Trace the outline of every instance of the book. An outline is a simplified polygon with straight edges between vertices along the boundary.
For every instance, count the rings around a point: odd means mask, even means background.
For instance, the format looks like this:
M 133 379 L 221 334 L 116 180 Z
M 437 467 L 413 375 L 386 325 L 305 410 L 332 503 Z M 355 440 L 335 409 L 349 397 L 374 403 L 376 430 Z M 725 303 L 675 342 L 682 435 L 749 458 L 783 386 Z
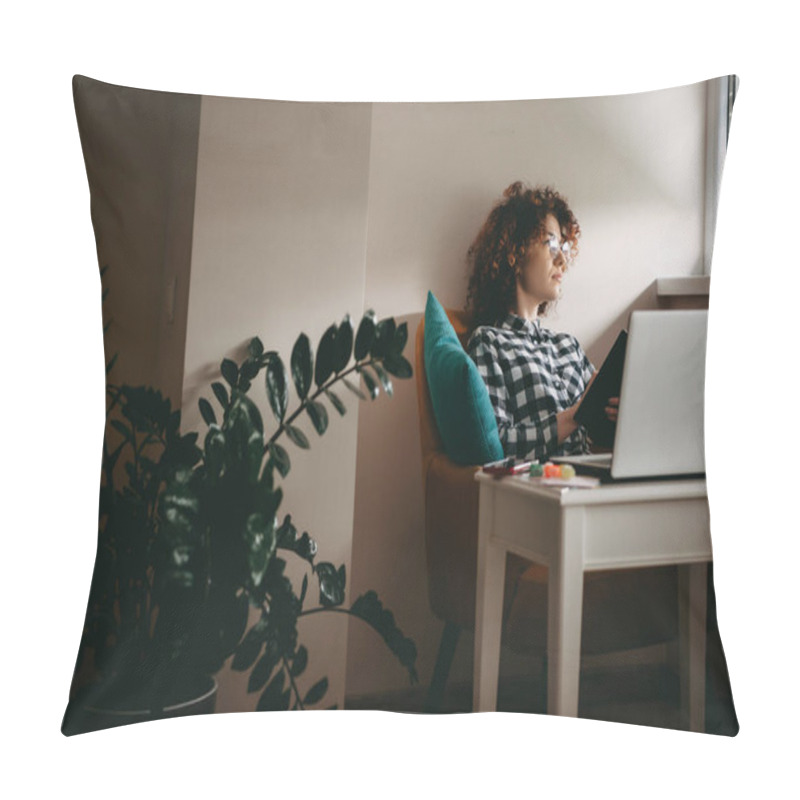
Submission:
M 575 413 L 575 421 L 584 426 L 593 445 L 603 448 L 613 448 L 617 422 L 607 419 L 605 408 L 608 404 L 608 398 L 620 396 L 627 341 L 627 331 L 623 329 L 619 334 L 609 353 Z

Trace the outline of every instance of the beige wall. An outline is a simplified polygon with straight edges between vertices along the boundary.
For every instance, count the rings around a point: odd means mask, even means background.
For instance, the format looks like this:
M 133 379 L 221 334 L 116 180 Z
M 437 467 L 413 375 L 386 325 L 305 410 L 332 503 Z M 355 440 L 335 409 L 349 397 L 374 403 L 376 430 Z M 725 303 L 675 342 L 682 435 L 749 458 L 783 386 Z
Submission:
M 267 349 L 278 349 L 288 367 L 292 346 L 302 331 L 310 337 L 314 350 L 324 330 L 349 312 L 358 320 L 363 305 L 370 114 L 368 105 L 266 102 L 204 97 L 202 102 L 195 221 L 184 386 L 183 424 L 190 429 L 205 430 L 196 402 L 203 395 L 216 405 L 208 386 L 219 377 L 219 364 L 225 355 L 241 362 L 248 340 L 258 334 Z M 309 437 L 312 450 L 305 452 L 284 441 L 292 461 L 292 470 L 283 484 L 284 498 L 279 514 L 291 513 L 300 531 L 306 530 L 320 543 L 319 559 L 350 567 L 358 412 L 356 398 L 343 393 L 349 414 L 342 418 L 329 405 L 330 427 L 321 441 L 306 418 L 297 424 Z M 309 648 L 309 666 L 303 677 L 305 690 L 326 674 L 331 684 L 325 703 L 343 703 L 347 618 L 340 614 L 312 616 L 300 623 L 300 638 Z M 217 711 L 253 709 L 259 695 L 246 693 L 247 675 L 222 670 Z M 266 426 L 274 424 L 262 380 L 250 392 L 263 411 Z M 309 599 L 319 597 L 312 582 Z M 290 410 L 298 404 L 292 389 Z
M 301 329 L 316 343 L 325 328 L 348 310 L 356 320 L 365 308 L 409 322 L 408 358 L 413 361 L 413 339 L 429 288 L 448 306 L 463 307 L 466 289 L 464 253 L 496 198 L 513 179 L 552 184 L 567 196 L 583 227 L 582 252 L 567 280 L 564 297 L 547 324 L 575 333 L 598 364 L 632 308 L 655 306 L 652 284 L 656 278 L 702 272 L 705 135 L 705 90 L 702 84 L 656 93 L 618 97 L 481 104 L 304 104 L 203 98 L 184 385 L 184 425 L 204 429 L 197 410 L 197 397 L 206 395 L 224 354 L 240 360 L 249 337 L 255 334 L 287 358 Z M 294 469 L 286 481 L 284 508 L 320 542 L 322 558 L 347 565 L 350 601 L 367 589 L 376 589 L 404 632 L 418 643 L 420 681 L 429 682 L 442 626 L 428 608 L 416 390 L 413 381 L 395 381 L 395 397 L 358 405 L 347 393 L 348 416 L 333 415 L 323 442 L 310 430 L 313 451 L 304 454 L 289 444 Z M 308 683 L 325 674 L 332 682 L 328 701 L 342 703 L 344 696 L 407 687 L 407 676 L 374 633 L 361 623 L 321 614 L 304 622 L 300 633 L 311 654 Z M 246 676 L 224 672 L 221 681 L 219 711 L 251 708 L 257 697 L 245 695 Z M 472 637 L 462 637 L 452 678 L 470 677 Z M 266 409 L 263 385 L 253 389 Z
M 465 252 L 492 206 L 507 185 L 517 179 L 553 185 L 567 197 L 583 229 L 580 257 L 565 282 L 564 295 L 546 325 L 575 333 L 594 362 L 600 363 L 633 307 L 656 307 L 652 283 L 658 277 L 702 273 L 704 226 L 705 84 L 687 87 L 630 96 L 523 102 L 427 104 L 377 104 L 373 106 L 369 183 L 369 233 L 367 245 L 366 303 L 383 315 L 409 316 L 412 336 L 430 288 L 447 307 L 463 307 L 466 293 Z M 418 423 L 414 382 L 403 382 L 392 402 L 363 408 L 360 419 L 351 592 L 377 588 L 405 632 L 418 642 L 420 682 L 429 683 L 443 624 L 430 615 L 427 599 Z M 356 695 L 407 686 L 406 676 L 361 626 L 351 625 L 349 634 L 347 692 Z M 453 668 L 453 679 L 470 677 L 472 636 L 462 636 Z

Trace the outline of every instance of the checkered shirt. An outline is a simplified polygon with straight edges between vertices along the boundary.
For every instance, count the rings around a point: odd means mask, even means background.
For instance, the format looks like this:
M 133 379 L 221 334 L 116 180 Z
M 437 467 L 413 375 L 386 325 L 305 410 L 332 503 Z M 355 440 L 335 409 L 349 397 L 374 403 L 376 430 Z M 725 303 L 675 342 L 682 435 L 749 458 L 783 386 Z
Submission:
M 466 347 L 487 387 L 497 422 L 500 439 L 506 456 L 546 461 L 551 455 L 570 455 L 590 452 L 585 430 L 581 425 L 559 447 L 556 414 L 574 405 L 582 395 L 589 379 L 595 370 L 575 338 L 567 333 L 555 333 L 541 326 L 538 320 L 530 321 L 511 313 L 496 327 L 480 326 L 472 334 Z

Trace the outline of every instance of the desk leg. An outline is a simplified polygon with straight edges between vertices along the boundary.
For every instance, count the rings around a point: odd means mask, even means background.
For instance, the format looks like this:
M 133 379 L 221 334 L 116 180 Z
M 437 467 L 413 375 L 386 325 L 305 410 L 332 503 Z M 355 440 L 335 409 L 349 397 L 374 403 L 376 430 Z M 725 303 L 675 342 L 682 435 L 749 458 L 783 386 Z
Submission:
M 502 612 L 506 552 L 491 542 L 495 493 L 491 487 L 481 486 L 480 492 L 477 577 L 476 617 L 473 686 L 473 711 L 496 711 L 502 623 Z
M 578 711 L 581 630 L 582 622 L 584 510 L 579 507 L 563 509 L 560 536 L 555 545 L 549 569 L 548 586 L 548 714 L 577 717 Z
M 701 562 L 679 566 L 679 641 L 681 708 L 684 719 L 691 731 L 703 732 L 705 728 L 706 631 L 707 599 L 707 562 Z

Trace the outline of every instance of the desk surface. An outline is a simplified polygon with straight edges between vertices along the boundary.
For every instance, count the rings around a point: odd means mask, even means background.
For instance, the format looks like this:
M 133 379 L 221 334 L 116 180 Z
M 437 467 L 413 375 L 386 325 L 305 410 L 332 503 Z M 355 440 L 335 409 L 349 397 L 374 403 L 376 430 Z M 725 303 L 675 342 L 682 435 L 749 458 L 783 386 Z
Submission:
M 707 485 L 705 479 L 675 479 L 604 484 L 593 488 L 576 488 L 548 486 L 527 475 L 495 477 L 478 470 L 475 479 L 482 483 L 492 484 L 497 488 L 515 493 L 534 494 L 545 500 L 561 506 L 614 504 L 676 499 L 703 498 L 707 497 Z

